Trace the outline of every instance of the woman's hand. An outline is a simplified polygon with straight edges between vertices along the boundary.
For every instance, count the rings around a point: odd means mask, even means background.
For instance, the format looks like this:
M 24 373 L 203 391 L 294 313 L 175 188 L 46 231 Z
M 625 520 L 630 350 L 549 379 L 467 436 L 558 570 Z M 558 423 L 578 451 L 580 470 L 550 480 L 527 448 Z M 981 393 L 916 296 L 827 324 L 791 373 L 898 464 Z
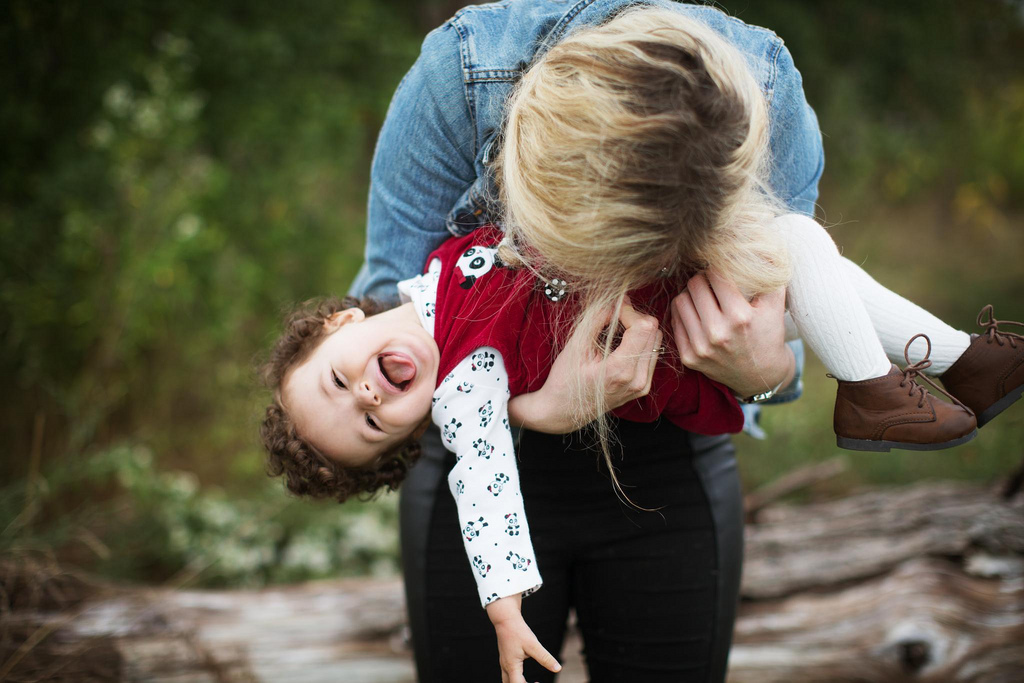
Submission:
M 547 669 L 556 673 L 561 670 L 560 664 L 540 643 L 521 615 L 521 595 L 517 595 L 501 598 L 487 605 L 486 610 L 495 628 L 498 644 L 500 665 L 502 672 L 502 683 L 527 683 L 523 673 L 523 662 L 528 658 L 532 658 Z
M 578 326 L 553 363 L 544 385 L 539 391 L 514 397 L 509 404 L 509 417 L 512 424 L 551 434 L 564 434 L 580 429 L 598 417 L 601 403 L 597 400 L 603 392 L 605 410 L 609 411 L 649 393 L 662 341 L 662 334 L 657 318 L 636 312 L 627 297 L 621 307 L 619 321 L 624 329 L 619 346 L 603 360 L 597 341 L 600 334 L 611 322 L 612 310 L 590 327 Z M 573 396 L 574 382 L 582 382 L 586 393 L 580 406 Z
M 736 286 L 712 270 L 689 279 L 685 290 L 672 300 L 671 317 L 674 336 L 682 364 L 726 385 L 741 397 L 751 396 L 791 382 L 795 372 L 795 358 L 785 343 L 784 315 L 785 289 L 757 296 L 749 303 Z

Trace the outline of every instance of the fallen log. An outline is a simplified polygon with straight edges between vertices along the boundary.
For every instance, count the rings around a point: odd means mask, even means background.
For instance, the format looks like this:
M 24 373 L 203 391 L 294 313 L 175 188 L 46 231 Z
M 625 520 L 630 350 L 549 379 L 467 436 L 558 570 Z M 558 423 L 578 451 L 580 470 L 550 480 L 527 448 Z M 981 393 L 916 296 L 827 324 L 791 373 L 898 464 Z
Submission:
M 747 526 L 742 597 L 754 599 L 778 598 L 801 590 L 839 586 L 846 582 L 876 577 L 911 559 L 925 556 L 970 558 L 975 552 L 1024 555 L 1024 503 L 1001 499 L 982 487 L 948 483 L 926 483 L 904 488 L 872 491 L 825 503 L 796 506 L 777 506 L 761 511 L 758 524 Z
M 923 484 L 907 488 L 869 492 L 824 504 L 765 507 L 748 530 L 742 604 L 730 667 L 731 682 L 872 681 L 960 681 L 1000 683 L 1024 679 L 1024 495 L 1008 501 L 974 485 Z M 57 574 L 27 578 L 9 567 L 0 573 L 4 612 L 0 612 L 0 679 L 14 681 L 186 681 L 198 683 L 229 681 L 344 681 L 348 683 L 397 683 L 416 680 L 405 635 L 403 594 L 398 580 L 346 580 L 249 591 L 213 591 L 96 587 Z M 566 667 L 560 683 L 585 681 L 577 639 L 571 637 L 561 658 Z

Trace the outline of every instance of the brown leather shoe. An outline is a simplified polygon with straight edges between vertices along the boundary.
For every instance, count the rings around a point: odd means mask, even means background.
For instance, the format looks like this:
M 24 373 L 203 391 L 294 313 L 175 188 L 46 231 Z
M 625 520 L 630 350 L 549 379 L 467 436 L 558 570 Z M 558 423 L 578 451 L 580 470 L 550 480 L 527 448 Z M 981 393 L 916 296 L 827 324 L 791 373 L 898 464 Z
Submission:
M 962 444 L 974 438 L 978 432 L 975 416 L 969 409 L 951 396 L 953 403 L 947 403 L 937 398 L 915 381 L 920 378 L 936 386 L 920 373 L 929 366 L 930 340 L 924 335 L 916 335 L 905 347 L 905 357 L 911 343 L 920 336 L 928 342 L 928 349 L 922 361 L 910 364 L 904 371 L 893 365 L 888 375 L 857 382 L 839 380 L 834 415 L 834 427 L 839 447 L 852 450 L 888 452 L 892 448 L 911 450 L 938 450 Z
M 1021 322 L 994 320 L 992 305 L 986 305 L 979 314 L 977 323 L 986 329 L 982 335 L 972 335 L 972 343 L 961 356 L 940 378 L 946 389 L 975 412 L 979 428 L 983 426 L 1021 397 L 1024 392 L 1024 336 L 998 330 L 999 324 L 1024 326 Z

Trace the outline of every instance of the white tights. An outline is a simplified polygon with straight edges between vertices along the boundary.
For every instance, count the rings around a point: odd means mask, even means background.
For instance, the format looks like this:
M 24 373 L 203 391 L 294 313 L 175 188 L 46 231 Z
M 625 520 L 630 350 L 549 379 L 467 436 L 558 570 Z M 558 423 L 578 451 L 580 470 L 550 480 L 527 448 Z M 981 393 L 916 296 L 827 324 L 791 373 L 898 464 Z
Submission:
M 810 346 L 832 375 L 845 381 L 857 381 L 885 375 L 890 371 L 890 360 L 904 366 L 904 348 L 910 338 L 919 333 L 927 334 L 932 344 L 930 374 L 940 375 L 966 350 L 970 342 L 970 336 L 949 326 L 922 308 L 880 285 L 857 265 L 839 254 L 837 247 L 825 228 L 809 217 L 791 213 L 775 220 L 776 225 L 785 238 L 791 257 L 793 274 L 787 289 L 787 336 L 799 335 Z M 924 356 L 925 342 L 918 339 L 911 348 L 911 360 L 918 360 Z

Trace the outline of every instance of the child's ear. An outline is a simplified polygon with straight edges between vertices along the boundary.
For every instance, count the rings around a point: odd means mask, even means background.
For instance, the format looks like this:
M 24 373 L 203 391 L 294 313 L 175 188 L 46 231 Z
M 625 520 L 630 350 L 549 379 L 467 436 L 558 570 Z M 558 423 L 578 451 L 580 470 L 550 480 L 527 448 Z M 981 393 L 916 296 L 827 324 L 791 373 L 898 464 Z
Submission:
M 323 323 L 328 332 L 333 332 L 342 326 L 351 322 L 359 322 L 365 319 L 365 313 L 359 308 L 354 307 L 335 312 L 326 318 Z

